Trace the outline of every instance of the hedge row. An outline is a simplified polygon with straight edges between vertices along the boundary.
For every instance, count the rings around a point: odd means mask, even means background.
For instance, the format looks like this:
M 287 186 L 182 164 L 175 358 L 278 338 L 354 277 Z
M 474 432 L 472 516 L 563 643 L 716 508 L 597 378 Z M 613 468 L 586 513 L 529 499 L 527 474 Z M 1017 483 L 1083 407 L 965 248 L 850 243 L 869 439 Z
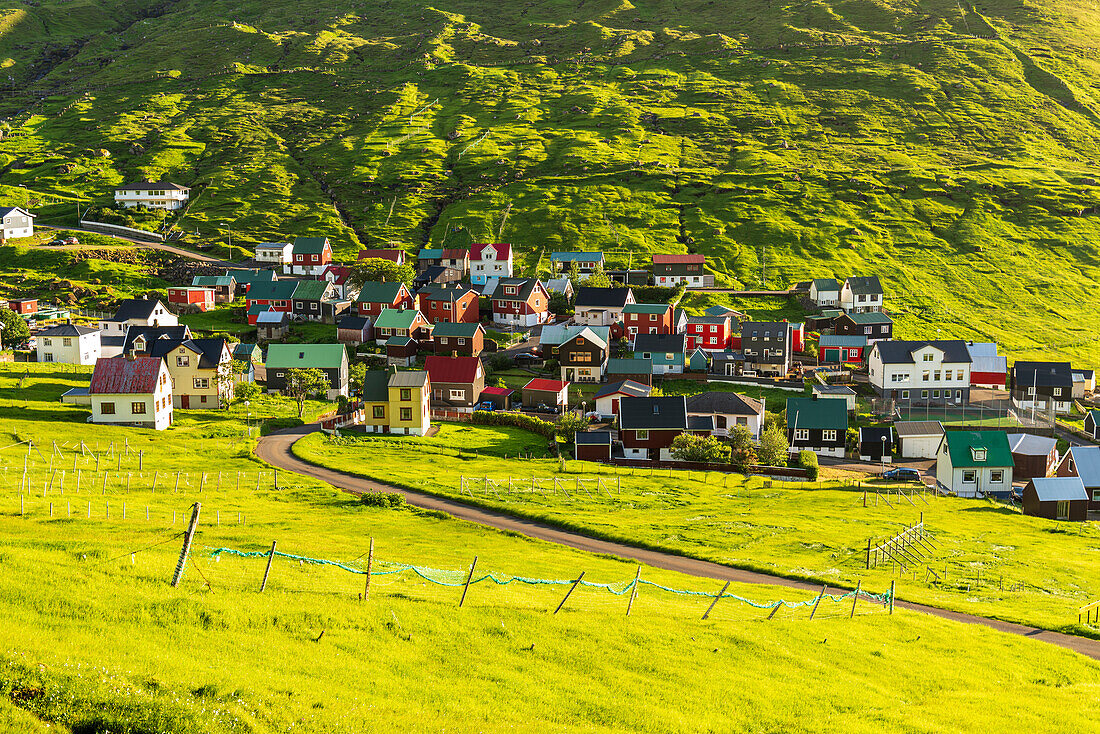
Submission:
M 527 430 L 549 439 L 554 438 L 556 425 L 539 418 L 516 412 L 498 412 L 476 411 L 471 416 L 470 423 L 489 426 L 508 426 Z

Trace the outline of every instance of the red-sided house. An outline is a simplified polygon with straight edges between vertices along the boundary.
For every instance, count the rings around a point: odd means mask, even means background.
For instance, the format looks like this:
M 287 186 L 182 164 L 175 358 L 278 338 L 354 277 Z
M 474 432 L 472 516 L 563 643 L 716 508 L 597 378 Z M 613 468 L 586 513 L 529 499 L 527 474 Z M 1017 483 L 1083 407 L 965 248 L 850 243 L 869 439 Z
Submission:
M 294 242 L 292 248 L 291 263 L 284 266 L 284 273 L 292 275 L 320 276 L 326 267 L 332 260 L 332 251 L 330 243 L 327 237 L 297 237 Z
M 697 348 L 707 351 L 727 351 L 733 348 L 731 343 L 732 333 L 730 316 L 696 316 L 688 318 L 685 347 L 689 352 Z M 740 341 L 738 333 L 738 346 Z
M 386 308 L 401 310 L 415 308 L 415 301 L 409 290 L 403 283 L 368 281 L 361 287 L 356 303 L 356 313 L 361 317 L 368 317 L 374 319 Z
M 481 354 L 484 348 L 485 329 L 478 323 L 466 323 L 437 322 L 433 329 L 432 338 L 434 351 L 438 354 L 450 354 L 455 353 L 465 356 L 477 356 Z
M 653 266 L 654 285 L 661 287 L 675 287 L 682 284 L 689 286 L 699 287 L 704 285 L 703 271 L 706 258 L 700 254 L 654 254 L 652 258 Z
M 298 281 L 294 280 L 282 280 L 280 281 L 260 281 L 252 283 L 248 290 L 246 297 L 249 325 L 255 325 L 257 316 L 261 311 L 256 307 L 264 307 L 264 310 L 290 314 L 292 310 L 292 300 Z
M 349 289 L 349 284 L 348 282 L 352 272 L 350 267 L 343 265 L 336 265 L 330 264 L 325 269 L 320 276 L 322 280 L 332 284 L 335 288 L 335 292 L 337 296 L 343 298 L 347 297 Z
M 690 430 L 685 396 L 663 396 L 659 397 L 623 397 L 619 404 L 619 434 L 625 458 L 647 460 L 673 460 L 669 449 L 676 437 L 684 433 L 710 434 L 710 429 Z
M 204 312 L 211 310 L 215 307 L 215 296 L 214 289 L 200 286 L 186 286 L 182 287 L 169 287 L 168 292 L 168 302 L 179 307 L 195 307 Z
M 790 323 L 790 329 L 792 344 L 791 348 L 793 353 L 802 353 L 805 347 L 804 338 L 805 327 L 803 323 Z
M 385 345 L 391 337 L 407 337 L 419 342 L 425 342 L 431 339 L 432 333 L 432 326 L 416 308 L 411 309 L 384 309 L 374 320 L 375 339 L 378 344 Z
M 632 303 L 625 306 L 622 311 L 623 323 L 627 338 L 631 339 L 638 334 L 669 334 L 674 333 L 674 306 L 667 304 Z
M 457 284 L 437 284 L 424 286 L 415 296 L 416 306 L 431 323 L 449 322 L 454 323 L 477 323 L 479 319 L 478 293 L 468 286 Z
M 524 279 L 502 278 L 492 296 L 493 322 L 503 325 L 529 327 L 544 323 L 549 319 L 549 296 L 543 285 L 537 279 Z
M 476 357 L 432 355 L 425 359 L 425 369 L 428 373 L 431 381 L 431 400 L 433 405 L 472 410 L 479 400 L 485 385 L 485 372 L 480 359 Z
M 391 261 L 399 265 L 405 264 L 406 258 L 406 254 L 403 250 L 397 249 L 363 249 L 358 252 L 357 260 L 361 261 L 369 259 L 382 259 Z

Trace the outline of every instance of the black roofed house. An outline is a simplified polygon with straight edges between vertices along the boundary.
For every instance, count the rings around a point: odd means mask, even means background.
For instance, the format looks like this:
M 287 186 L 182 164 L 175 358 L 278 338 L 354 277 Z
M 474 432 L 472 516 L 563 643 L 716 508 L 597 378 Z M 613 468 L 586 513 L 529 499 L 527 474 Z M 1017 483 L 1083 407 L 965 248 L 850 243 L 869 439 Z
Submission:
M 860 427 L 858 438 L 858 452 L 861 461 L 880 463 L 892 463 L 893 441 L 893 432 L 891 426 L 877 426 L 873 427 Z
M 161 340 L 179 341 L 191 339 L 192 334 L 188 325 L 173 325 L 175 326 L 145 327 L 134 326 L 129 328 L 119 350 L 119 354 L 135 354 L 143 356 L 151 355 L 152 346 L 156 341 Z
M 871 348 L 868 359 L 868 377 L 879 396 L 905 404 L 941 404 L 964 405 L 969 402 L 971 383 L 970 373 L 972 360 L 966 341 L 960 340 L 911 341 L 884 340 L 875 343 Z
M 630 397 L 621 399 L 619 414 L 619 435 L 625 458 L 644 460 L 672 460 L 670 448 L 675 438 L 688 430 L 686 399 L 682 396 L 663 396 L 659 397 Z
M 69 324 L 62 324 L 41 330 L 35 334 L 37 357 L 38 362 L 63 363 L 85 365 L 94 365 L 101 355 L 100 331 L 97 329 Z
M 1056 438 L 1023 433 L 1008 434 L 1009 445 L 1014 463 L 1014 477 L 1019 480 L 1050 476 L 1055 472 L 1059 462 L 1058 442 Z
M 344 316 L 337 324 L 337 341 L 343 344 L 355 346 L 373 341 L 373 331 L 372 320 L 366 317 L 350 316 Z
M 232 351 L 225 339 L 175 339 L 159 338 L 149 344 L 147 355 L 165 360 L 172 382 L 172 398 L 174 407 L 184 409 L 220 409 L 227 406 L 233 396 L 234 377 L 231 372 Z
M 629 287 L 617 288 L 605 288 L 584 286 L 577 289 L 574 302 L 575 314 L 575 320 L 579 323 L 591 326 L 610 326 L 623 321 L 623 310 L 627 305 L 636 303 L 633 292 Z
M 580 431 L 575 433 L 575 459 L 587 461 L 606 462 L 611 460 L 611 431 Z
M 788 439 L 791 453 L 796 453 L 802 450 L 807 450 L 823 456 L 844 457 L 848 415 L 845 403 L 839 400 L 821 399 L 811 398 L 788 398 L 786 406 L 786 418 Z
M 178 318 L 159 299 L 128 299 L 121 302 L 112 318 L 103 320 L 100 324 L 101 334 L 101 343 L 110 350 L 110 339 L 114 337 L 126 337 L 128 329 L 134 326 L 141 327 L 174 326 L 178 324 Z M 114 356 L 110 353 L 102 352 L 102 356 Z
M 893 321 L 888 315 L 880 311 L 869 311 L 865 312 L 851 312 L 840 315 L 833 323 L 833 334 L 843 336 L 861 336 L 866 338 L 868 345 L 880 340 L 893 338 Z
M 1037 412 L 1054 412 L 1060 414 L 1070 413 L 1073 401 L 1073 386 L 1072 369 L 1069 362 L 1046 362 L 1016 361 L 1012 368 L 1012 388 L 1011 393 L 1014 406 L 1022 410 L 1033 410 Z
M 696 416 L 707 416 L 713 418 L 713 426 L 712 435 L 720 437 L 728 437 L 737 426 L 745 426 L 755 441 L 759 441 L 763 426 L 765 413 L 765 399 L 757 399 L 731 392 L 719 391 L 701 393 L 686 397 L 686 406 L 689 417 Z
M 36 215 L 20 207 L 0 207 L 0 240 L 6 241 L 10 239 L 29 237 L 34 235 L 34 226 L 33 221 Z
M 711 362 L 709 370 L 710 374 L 724 376 L 728 377 L 741 375 L 744 371 L 745 367 L 745 357 L 741 351 L 727 351 L 711 354 Z
M 1079 477 L 1032 478 L 1025 487 L 1022 496 L 1022 509 L 1024 514 L 1053 520 L 1080 521 L 1087 521 L 1089 498 L 1082 481 Z
M 790 368 L 793 347 L 790 324 L 786 322 L 762 322 L 748 321 L 741 325 L 740 349 L 744 357 L 744 370 L 762 375 L 785 376 Z
M 880 282 L 878 276 L 854 276 L 846 279 L 841 287 L 839 305 L 843 311 L 848 312 L 862 313 L 872 311 L 882 311 L 884 302 L 884 292 Z
M 649 385 L 627 379 L 607 384 L 595 393 L 595 411 L 607 419 L 612 419 L 618 415 L 620 402 L 623 398 L 634 397 L 646 397 L 650 395 L 651 389 Z

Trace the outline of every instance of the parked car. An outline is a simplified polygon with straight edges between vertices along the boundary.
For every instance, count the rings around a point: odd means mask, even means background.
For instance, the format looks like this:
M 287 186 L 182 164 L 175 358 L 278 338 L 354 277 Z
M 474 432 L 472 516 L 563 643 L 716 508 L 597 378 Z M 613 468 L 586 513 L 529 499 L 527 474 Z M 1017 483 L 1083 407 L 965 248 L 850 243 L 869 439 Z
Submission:
M 541 358 L 531 351 L 526 351 L 515 354 L 513 357 L 516 362 L 524 362 L 535 361 Z
M 72 237 L 68 237 L 63 240 L 63 244 L 68 245 L 79 245 L 80 243 L 79 239 L 74 236 Z
M 914 481 L 918 482 L 922 481 L 922 474 L 917 470 L 912 468 L 902 467 L 898 467 L 887 471 L 882 475 L 884 479 L 906 481 Z

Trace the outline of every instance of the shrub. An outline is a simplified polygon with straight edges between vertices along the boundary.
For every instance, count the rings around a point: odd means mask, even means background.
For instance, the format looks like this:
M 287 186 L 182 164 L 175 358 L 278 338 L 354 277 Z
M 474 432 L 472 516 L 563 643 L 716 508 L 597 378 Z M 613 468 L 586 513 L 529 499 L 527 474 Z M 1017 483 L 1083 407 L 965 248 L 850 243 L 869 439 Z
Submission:
M 234 388 L 235 402 L 247 401 L 258 397 L 262 392 L 261 386 L 254 382 L 240 382 Z
M 260 435 L 267 435 L 271 433 L 282 429 L 304 425 L 304 421 L 300 418 L 294 417 L 284 417 L 280 418 L 270 418 L 264 421 L 261 427 Z
M 549 439 L 555 437 L 556 429 L 556 424 L 531 416 L 516 412 L 500 412 L 474 411 L 469 422 L 476 425 L 497 426 L 508 426 L 527 430 Z
M 762 435 L 758 452 L 758 459 L 760 464 L 768 466 L 787 466 L 789 445 L 786 436 L 777 426 L 773 424 L 767 428 Z
M 806 470 L 807 474 L 807 478 L 811 481 L 816 481 L 819 474 L 819 464 L 817 455 L 811 451 L 801 450 L 798 456 L 798 463 L 800 467 Z
M 405 506 L 405 499 L 402 494 L 394 492 L 371 492 L 360 495 L 360 500 L 363 505 L 371 507 L 389 508 L 393 509 Z
M 729 463 L 731 455 L 731 448 L 712 436 L 697 436 L 689 434 L 681 434 L 674 439 L 671 448 L 671 452 L 674 458 L 683 461 L 705 463 Z

